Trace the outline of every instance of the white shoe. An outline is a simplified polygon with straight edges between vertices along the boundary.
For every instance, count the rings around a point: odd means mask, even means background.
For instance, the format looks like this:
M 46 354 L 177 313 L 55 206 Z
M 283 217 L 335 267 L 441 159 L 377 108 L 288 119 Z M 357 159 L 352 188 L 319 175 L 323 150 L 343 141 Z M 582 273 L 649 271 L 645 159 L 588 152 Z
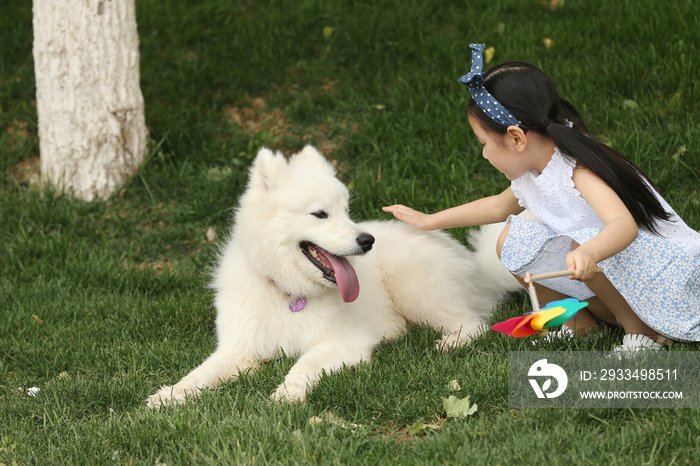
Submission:
M 570 340 L 575 338 L 575 333 L 570 328 L 565 325 L 562 325 L 560 330 L 556 331 L 550 332 L 544 337 L 540 339 L 532 340 L 532 344 L 536 346 L 540 342 L 544 344 L 548 344 L 558 340 Z
M 627 359 L 632 359 L 642 352 L 647 351 L 652 351 L 657 352 L 662 348 L 661 344 L 656 342 L 647 336 L 642 334 L 626 334 L 623 338 L 622 345 L 615 347 L 610 357 L 617 357 L 619 361 L 624 357 Z

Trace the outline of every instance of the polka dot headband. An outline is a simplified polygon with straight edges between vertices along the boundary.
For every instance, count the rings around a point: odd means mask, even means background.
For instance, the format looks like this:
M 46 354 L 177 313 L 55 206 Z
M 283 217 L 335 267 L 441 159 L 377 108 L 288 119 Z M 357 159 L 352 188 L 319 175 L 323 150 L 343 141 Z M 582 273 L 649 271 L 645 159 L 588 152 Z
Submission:
M 471 44 L 472 54 L 471 53 L 472 63 L 470 72 L 459 79 L 459 82 L 467 86 L 473 99 L 482 110 L 493 120 L 499 124 L 506 127 L 511 126 L 520 126 L 521 122 L 492 96 L 484 87 L 483 70 L 483 52 L 485 48 L 485 44 Z

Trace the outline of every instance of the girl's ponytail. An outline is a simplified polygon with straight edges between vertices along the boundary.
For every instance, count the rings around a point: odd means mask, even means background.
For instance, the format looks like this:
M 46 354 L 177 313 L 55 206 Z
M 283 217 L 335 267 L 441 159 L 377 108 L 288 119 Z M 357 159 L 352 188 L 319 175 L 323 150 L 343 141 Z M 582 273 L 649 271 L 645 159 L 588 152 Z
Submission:
M 654 184 L 638 167 L 618 152 L 592 137 L 587 133 L 574 128 L 569 128 L 563 124 L 550 124 L 547 128 L 547 132 L 559 149 L 564 153 L 598 176 L 615 191 L 630 212 L 639 227 L 653 233 L 659 233 L 656 224 L 658 220 L 667 221 L 670 217 L 653 192 Z

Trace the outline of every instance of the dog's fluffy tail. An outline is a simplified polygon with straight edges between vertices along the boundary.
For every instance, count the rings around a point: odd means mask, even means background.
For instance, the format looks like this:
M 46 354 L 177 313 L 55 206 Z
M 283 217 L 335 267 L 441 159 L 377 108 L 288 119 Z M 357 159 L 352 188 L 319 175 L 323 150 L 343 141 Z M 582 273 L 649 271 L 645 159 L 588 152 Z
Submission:
M 496 245 L 499 237 L 505 226 L 505 223 L 496 223 L 498 224 L 485 225 L 469 234 L 468 241 L 474 249 L 476 262 L 479 271 L 483 282 L 493 284 L 497 296 L 503 297 L 513 291 L 522 290 L 522 286 L 518 282 L 507 269 L 503 266 L 498 257 L 496 251 Z

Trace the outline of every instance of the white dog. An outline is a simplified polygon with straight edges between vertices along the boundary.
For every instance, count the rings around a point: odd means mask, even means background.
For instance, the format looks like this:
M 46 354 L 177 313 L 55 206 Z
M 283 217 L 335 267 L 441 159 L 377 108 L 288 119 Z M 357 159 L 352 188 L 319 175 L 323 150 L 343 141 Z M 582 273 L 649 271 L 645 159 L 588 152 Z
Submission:
M 425 323 L 445 334 L 436 346 L 442 349 L 465 345 L 483 330 L 483 325 L 505 293 L 520 286 L 498 261 L 494 246 L 503 225 L 483 228 L 471 238 L 477 252 L 472 252 L 443 232 L 422 232 L 396 220 L 355 223 L 348 216 L 349 190 L 336 178 L 333 166 L 310 145 L 288 161 L 282 155 L 263 148 L 254 161 L 245 193 L 240 197 L 233 230 L 220 256 L 213 281 L 218 347 L 213 354 L 174 386 L 164 386 L 146 400 L 151 407 L 197 397 L 203 388 L 214 387 L 283 354 L 298 356 L 295 364 L 272 396 L 277 400 L 303 401 L 322 373 L 370 360 L 374 348 L 384 339 L 394 339 L 406 333 L 406 323 Z

